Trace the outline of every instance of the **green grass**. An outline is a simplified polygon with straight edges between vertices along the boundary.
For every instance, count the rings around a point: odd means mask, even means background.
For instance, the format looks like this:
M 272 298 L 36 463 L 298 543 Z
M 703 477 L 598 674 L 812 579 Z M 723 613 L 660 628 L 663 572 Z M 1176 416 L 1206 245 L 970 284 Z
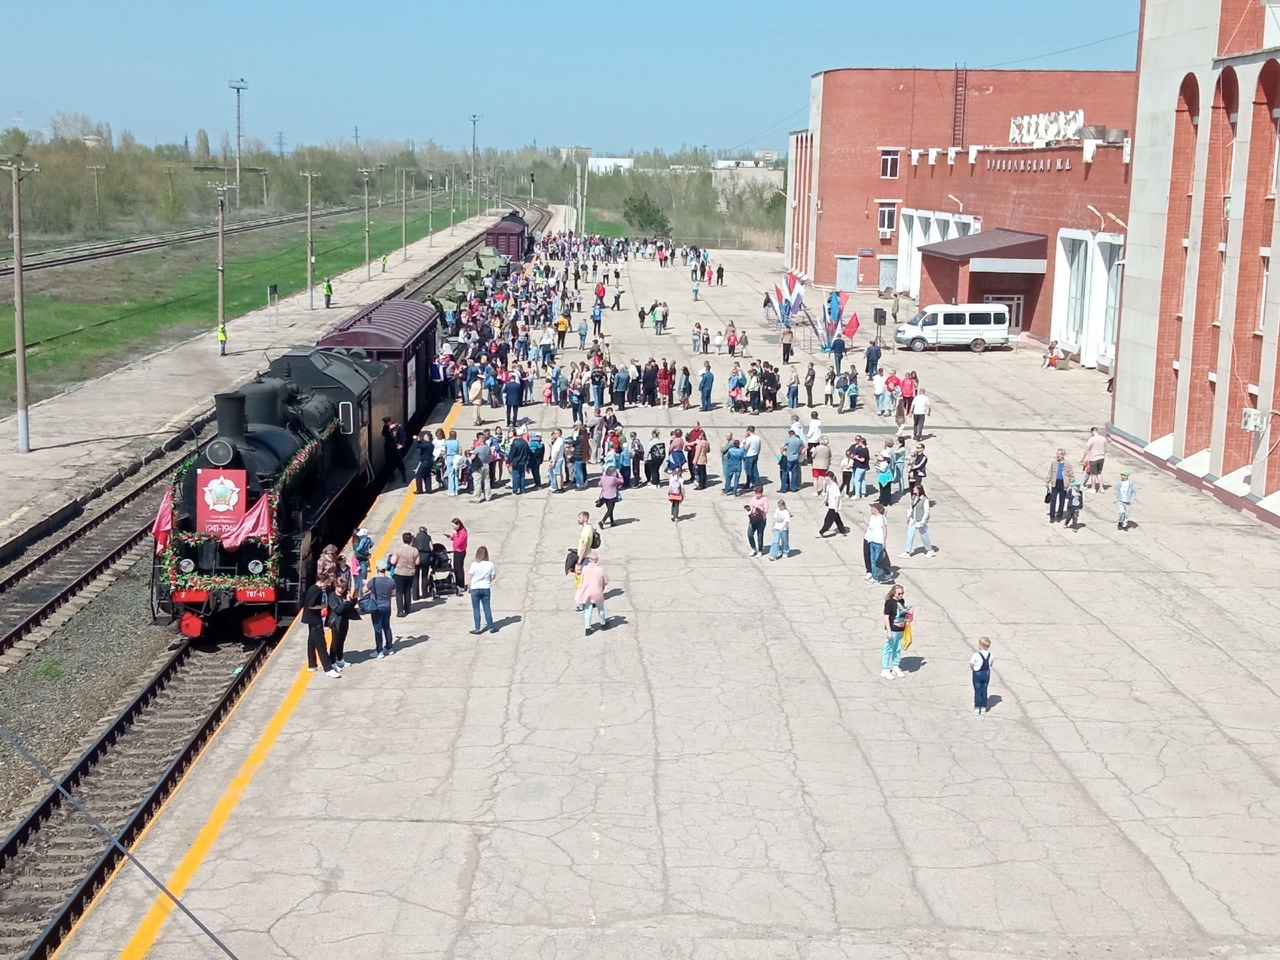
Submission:
M 62 677 L 64 672 L 57 658 L 51 656 L 43 660 L 34 670 L 35 675 L 41 679 L 51 681 L 56 680 Z
M 57 268 L 28 276 L 25 316 L 26 343 L 59 338 L 29 348 L 27 366 L 30 397 L 33 402 L 65 390 L 70 384 L 101 375 L 140 354 L 206 330 L 213 336 L 217 312 L 215 244 L 209 241 L 101 262 L 86 268 Z M 266 305 L 266 286 L 275 283 L 282 298 L 306 288 L 305 228 L 291 227 L 227 238 L 226 315 L 230 319 Z M 357 267 L 363 262 L 363 216 L 317 222 L 314 233 L 315 281 Z M 370 250 L 375 262 L 384 252 L 393 259 L 401 240 L 399 206 L 371 210 Z M 11 413 L 15 406 L 16 372 L 14 356 L 0 358 L 0 413 Z M 0 303 L 0 350 L 14 349 L 13 302 Z M 410 243 L 427 235 L 428 211 L 421 209 L 409 213 L 408 238 Z M 434 228 L 449 225 L 448 203 L 434 209 Z
M 586 215 L 586 226 L 588 234 L 599 234 L 612 237 L 622 237 L 628 235 L 629 231 L 627 224 L 622 221 L 603 219 L 588 207 Z

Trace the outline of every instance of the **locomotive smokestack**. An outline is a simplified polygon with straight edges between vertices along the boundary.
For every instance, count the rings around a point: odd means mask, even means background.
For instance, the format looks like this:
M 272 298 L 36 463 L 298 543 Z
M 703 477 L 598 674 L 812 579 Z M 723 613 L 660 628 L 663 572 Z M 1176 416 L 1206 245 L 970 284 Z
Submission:
M 245 396 L 239 393 L 221 393 L 214 396 L 218 436 L 235 444 L 242 444 L 245 438 Z

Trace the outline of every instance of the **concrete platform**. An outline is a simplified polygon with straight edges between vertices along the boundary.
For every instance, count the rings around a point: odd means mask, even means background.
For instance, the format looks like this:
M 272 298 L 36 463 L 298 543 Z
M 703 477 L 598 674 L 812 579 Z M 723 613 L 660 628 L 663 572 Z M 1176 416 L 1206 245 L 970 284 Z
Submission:
M 307 291 L 281 300 L 277 308 L 259 310 L 228 322 L 228 355 L 220 358 L 215 334 L 216 318 L 211 318 L 209 333 L 142 358 L 96 380 L 35 405 L 30 409 L 31 454 L 16 454 L 16 416 L 0 420 L 0 431 L 7 455 L 0 459 L 0 543 L 114 482 L 211 408 L 213 394 L 233 388 L 266 367 L 269 357 L 298 344 L 309 343 L 361 307 L 378 300 L 499 219 L 490 215 L 457 223 L 453 237 L 447 228 L 408 246 L 408 261 L 402 261 L 399 250 L 390 256 L 385 274 L 376 261 L 369 281 L 364 266 L 333 277 L 333 307 L 325 311 L 319 285 L 314 292 L 315 310 L 309 309 Z
M 938 407 L 928 426 L 935 557 L 894 561 L 918 619 L 904 679 L 880 680 L 882 587 L 861 581 L 861 503 L 846 507 L 850 538 L 813 539 L 823 511 L 809 489 L 791 496 L 796 556 L 776 563 L 747 557 L 743 504 L 713 490 L 691 493 L 675 526 L 660 492 L 628 491 L 600 552 L 611 577 L 612 630 L 586 638 L 561 566 L 578 509 L 592 509 L 595 493 L 500 495 L 489 504 L 388 492 L 369 523 L 386 536 L 460 516 L 495 556 L 497 634 L 472 637 L 468 600 L 450 598 L 394 621 L 403 649 L 388 661 L 366 661 L 370 628 L 354 624 L 343 680 L 303 673 L 301 636 L 291 635 L 140 846 L 139 854 L 241 958 L 733 958 L 1175 958 L 1280 956 L 1280 672 L 1275 651 L 1280 557 L 1273 534 L 1138 461 L 1109 455 L 1108 474 L 1132 467 L 1139 491 L 1132 531 L 1117 531 L 1110 492 L 1087 502 L 1079 531 L 1046 523 L 1042 478 L 1055 446 L 1078 456 L 1089 428 L 1105 419 L 1104 379 L 1084 371 L 1046 374 L 1031 351 L 891 357 L 888 366 L 917 369 Z M 778 255 L 724 254 L 728 283 L 690 304 L 683 272 L 631 263 L 623 280 L 630 312 L 605 316 L 615 355 L 687 357 L 690 322 L 740 321 L 766 351 L 758 304 L 782 267 Z M 64 958 L 217 957 L 219 952 L 126 867 L 60 955 Z M 973 716 L 967 657 L 978 634 L 995 640 L 992 712 Z M 711 414 L 639 409 L 623 416 L 631 429 L 703 422 L 721 433 L 746 423 L 720 408 Z M 657 297 L 672 304 L 672 336 L 638 331 L 633 304 Z M 856 430 L 879 434 L 889 422 L 861 411 L 824 422 L 841 448 Z M 787 415 L 751 417 L 771 443 L 781 440 Z M 891 553 L 901 552 L 903 507 L 890 514 Z M 560 411 L 532 408 L 544 427 L 568 421 Z M 720 401 L 729 358 L 713 358 Z

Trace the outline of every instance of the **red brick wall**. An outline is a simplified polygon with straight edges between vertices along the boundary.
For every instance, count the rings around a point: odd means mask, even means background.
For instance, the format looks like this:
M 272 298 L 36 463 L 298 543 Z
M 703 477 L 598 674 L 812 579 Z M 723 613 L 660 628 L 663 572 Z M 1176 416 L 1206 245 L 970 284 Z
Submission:
M 1209 118 L 1209 145 L 1204 194 L 1196 295 L 1193 317 L 1183 319 L 1194 323 L 1189 369 L 1182 370 L 1187 398 L 1187 420 L 1178 455 L 1185 457 L 1207 448 L 1211 440 L 1215 386 L 1208 378 L 1209 372 L 1218 370 L 1219 329 L 1217 325 L 1220 303 L 1224 253 L 1219 250 L 1219 245 L 1227 241 L 1228 221 L 1223 218 L 1223 198 L 1230 190 L 1231 162 L 1230 158 L 1235 134 L 1228 117 L 1236 112 L 1238 103 L 1235 74 L 1229 67 L 1219 77 Z
M 1280 104 L 1280 67 L 1274 59 L 1264 66 L 1250 104 L 1242 106 L 1252 114 L 1245 197 L 1233 201 L 1243 201 L 1243 228 L 1232 340 L 1230 383 L 1222 386 L 1229 391 L 1221 473 L 1227 475 L 1252 461 L 1254 435 L 1239 429 L 1243 409 L 1257 405 L 1257 398 L 1247 393 L 1247 385 L 1260 383 L 1262 340 L 1261 334 L 1262 260 L 1258 251 L 1261 246 L 1270 246 L 1274 207 L 1273 166 L 1276 148 L 1275 123 L 1271 116 L 1272 109 Z
M 1266 10 L 1261 0 L 1221 0 L 1218 45 L 1218 56 L 1225 56 L 1262 49 Z
M 1179 373 L 1172 367 L 1181 350 L 1183 296 L 1187 265 L 1187 250 L 1182 241 L 1190 235 L 1195 149 L 1197 134 L 1193 119 L 1200 115 L 1200 101 L 1198 83 L 1192 74 L 1183 79 L 1175 117 L 1168 212 L 1162 276 L 1155 362 L 1151 438 L 1158 438 L 1174 433 Z
M 994 175 L 987 193 L 971 202 L 957 187 L 973 188 L 966 155 L 959 156 L 954 170 L 944 173 L 945 150 L 952 142 L 955 73 L 951 70 L 874 70 L 850 69 L 823 73 L 822 114 L 812 121 L 821 125 L 821 167 L 817 192 L 822 202 L 813 272 L 818 282 L 835 282 L 835 257 L 869 247 L 884 255 L 897 252 L 897 235 L 884 242 L 878 238 L 875 199 L 903 199 L 903 206 L 936 209 L 956 209 L 944 194 L 955 193 L 965 201 L 965 212 L 983 217 L 985 230 L 1000 226 L 1029 230 L 1026 217 L 1037 214 L 1046 224 L 1054 215 L 1042 215 L 1026 198 L 1040 194 L 1030 182 L 1013 201 L 1014 178 Z M 967 79 L 965 144 L 1008 145 L 1010 119 L 1021 115 L 1082 108 L 1087 123 L 1132 130 L 1136 103 L 1136 76 L 1133 72 L 1027 71 L 968 71 Z M 1107 151 L 1102 151 L 1089 178 L 1089 198 L 1060 210 L 1053 230 L 1039 229 L 1052 236 L 1059 226 L 1096 227 L 1097 221 L 1083 207 L 1091 202 L 1124 218 L 1127 211 L 1127 171 L 1117 162 L 1101 172 Z M 880 180 L 880 147 L 945 148 L 930 176 L 910 176 L 910 153 L 903 151 L 899 180 Z M 986 157 L 982 155 L 972 178 L 984 179 Z M 1077 188 L 1084 180 L 1083 171 L 1073 164 Z M 1068 191 L 1064 177 L 1060 203 L 1066 206 Z M 1102 204 L 1091 198 L 1100 190 Z
M 926 305 L 940 303 L 967 302 L 967 284 L 962 294 L 960 280 L 961 266 L 959 262 L 932 256 L 923 256 L 922 261 L 922 270 L 920 292 L 920 305 Z M 969 272 L 965 269 L 966 279 Z

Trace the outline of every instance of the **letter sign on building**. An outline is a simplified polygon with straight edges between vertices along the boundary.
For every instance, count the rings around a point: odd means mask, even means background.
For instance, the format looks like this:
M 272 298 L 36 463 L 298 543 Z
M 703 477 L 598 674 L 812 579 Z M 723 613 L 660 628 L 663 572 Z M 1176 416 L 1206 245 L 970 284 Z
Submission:
M 1038 141 L 1080 140 L 1081 129 L 1084 125 L 1084 110 L 1076 110 L 1044 113 L 1011 118 L 1009 142 L 1013 144 L 1032 144 Z

